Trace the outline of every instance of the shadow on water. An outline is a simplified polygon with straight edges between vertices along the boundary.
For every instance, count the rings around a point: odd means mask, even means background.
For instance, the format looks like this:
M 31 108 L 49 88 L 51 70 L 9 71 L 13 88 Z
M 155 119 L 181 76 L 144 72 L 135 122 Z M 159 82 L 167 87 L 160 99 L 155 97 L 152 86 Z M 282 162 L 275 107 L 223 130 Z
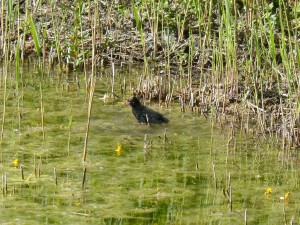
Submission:
M 71 78 L 65 79 L 52 76 L 43 78 L 42 86 L 44 114 L 42 127 L 40 88 L 39 79 L 33 75 L 31 71 L 24 71 L 21 91 L 18 94 L 14 88 L 15 82 L 12 75 L 9 80 L 5 114 L 4 137 L 1 149 L 2 196 L 0 206 L 2 214 L 0 223 L 33 224 L 47 223 L 80 224 L 87 223 L 100 224 L 242 224 L 246 221 L 252 224 L 264 223 L 280 224 L 284 221 L 299 221 L 299 214 L 297 206 L 299 199 L 297 192 L 299 185 L 299 161 L 295 154 L 285 158 L 275 141 L 271 140 L 264 141 L 237 131 L 234 137 L 230 136 L 229 128 L 221 129 L 215 119 L 206 119 L 202 116 L 191 112 L 181 113 L 179 106 L 175 101 L 168 109 L 152 102 L 151 108 L 164 114 L 170 119 L 170 123 L 162 126 L 150 126 L 137 124 L 130 108 L 123 103 L 123 99 L 105 102 L 101 98 L 107 91 L 110 81 L 109 77 L 103 77 L 97 81 L 93 105 L 91 123 L 89 134 L 87 162 L 83 165 L 82 160 L 83 146 L 87 120 L 87 108 L 88 104 L 83 75 L 78 75 L 81 88 Z M 84 165 L 87 169 L 85 189 L 81 189 Z M 24 180 L 21 175 L 20 164 L 23 168 Z M 54 167 L 57 175 L 57 185 L 54 176 Z M 1 99 L 5 98 L 1 89 Z M 266 192 L 267 188 L 271 188 L 272 192 Z

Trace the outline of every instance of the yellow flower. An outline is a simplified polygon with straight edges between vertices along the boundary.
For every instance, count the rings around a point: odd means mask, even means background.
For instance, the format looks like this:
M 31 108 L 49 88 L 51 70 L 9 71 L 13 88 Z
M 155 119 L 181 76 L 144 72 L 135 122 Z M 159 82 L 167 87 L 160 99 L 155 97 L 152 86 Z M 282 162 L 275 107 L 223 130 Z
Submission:
M 19 167 L 19 160 L 17 159 L 16 158 L 13 162 L 13 166 L 17 168 Z
M 284 196 L 284 200 L 287 201 L 289 201 L 290 192 L 287 192 Z
M 287 203 L 289 201 L 290 193 L 291 192 L 288 192 L 283 196 L 278 197 L 282 200 L 286 201 Z
M 122 145 L 118 144 L 117 150 L 114 150 L 117 152 L 117 156 L 121 156 L 123 151 Z
M 266 193 L 265 191 L 265 195 L 268 195 L 272 193 L 272 188 L 267 188 Z

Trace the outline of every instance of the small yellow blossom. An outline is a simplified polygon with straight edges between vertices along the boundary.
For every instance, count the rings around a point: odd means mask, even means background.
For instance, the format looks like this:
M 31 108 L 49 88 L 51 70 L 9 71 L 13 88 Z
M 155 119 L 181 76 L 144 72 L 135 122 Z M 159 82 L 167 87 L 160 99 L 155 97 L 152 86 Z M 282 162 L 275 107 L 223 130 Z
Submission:
M 290 193 L 291 192 L 287 192 L 284 196 L 284 200 L 287 201 L 289 201 Z
M 280 199 L 285 201 L 288 202 L 290 197 L 290 192 L 288 192 L 283 196 L 278 197 L 280 198 Z
M 19 167 L 19 160 L 17 159 L 16 158 L 13 162 L 13 166 L 17 168 Z
M 272 188 L 267 188 L 266 193 L 265 191 L 265 195 L 268 195 L 272 193 Z
M 114 150 L 117 152 L 117 156 L 121 156 L 123 151 L 122 145 L 118 144 L 117 150 Z

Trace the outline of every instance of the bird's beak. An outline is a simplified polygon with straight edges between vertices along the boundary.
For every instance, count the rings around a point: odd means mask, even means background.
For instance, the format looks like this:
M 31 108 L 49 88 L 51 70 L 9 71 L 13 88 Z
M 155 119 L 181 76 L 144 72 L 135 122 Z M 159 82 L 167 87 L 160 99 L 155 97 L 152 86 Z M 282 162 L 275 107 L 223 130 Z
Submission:
M 131 102 L 127 99 L 123 102 L 127 105 L 131 104 L 129 103 Z

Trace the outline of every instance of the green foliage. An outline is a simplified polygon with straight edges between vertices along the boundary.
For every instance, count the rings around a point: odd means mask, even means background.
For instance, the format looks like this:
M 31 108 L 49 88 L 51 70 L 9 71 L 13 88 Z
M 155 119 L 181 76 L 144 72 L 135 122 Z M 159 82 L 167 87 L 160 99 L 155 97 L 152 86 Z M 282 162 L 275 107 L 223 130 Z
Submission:
M 34 45 L 38 56 L 41 56 L 41 52 L 40 41 L 36 28 L 35 24 L 32 17 L 31 16 L 30 12 L 28 12 L 28 19 L 31 30 L 30 31 L 32 35 L 34 41 Z

